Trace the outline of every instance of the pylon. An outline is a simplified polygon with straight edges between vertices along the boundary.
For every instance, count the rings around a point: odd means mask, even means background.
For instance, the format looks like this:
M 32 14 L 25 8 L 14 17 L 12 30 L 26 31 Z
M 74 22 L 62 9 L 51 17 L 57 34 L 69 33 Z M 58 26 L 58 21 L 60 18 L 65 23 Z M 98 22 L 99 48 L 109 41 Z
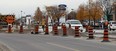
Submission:
M 75 26 L 75 37 L 80 37 L 79 27 L 77 26 Z
M 23 25 L 21 25 L 20 28 L 19 33 L 23 33 Z
M 65 25 L 63 25 L 63 36 L 67 36 L 67 30 Z
M 45 31 L 45 35 L 48 35 L 49 33 L 48 25 L 47 24 Z
M 35 25 L 35 34 L 38 34 L 38 29 L 39 29 L 38 25 Z
M 94 37 L 93 33 L 94 35 L 93 28 L 89 26 L 88 29 L 89 29 L 88 32 L 89 32 L 88 39 L 94 39 Z
M 8 27 L 8 33 L 11 33 L 12 32 L 11 28 L 11 24 L 9 24 Z
M 53 28 L 54 30 L 54 35 L 58 35 L 58 29 L 56 23 L 53 27 L 55 28 Z
M 103 41 L 101 42 L 111 42 L 109 40 L 108 33 L 108 29 L 106 28 L 105 27 L 104 32 Z

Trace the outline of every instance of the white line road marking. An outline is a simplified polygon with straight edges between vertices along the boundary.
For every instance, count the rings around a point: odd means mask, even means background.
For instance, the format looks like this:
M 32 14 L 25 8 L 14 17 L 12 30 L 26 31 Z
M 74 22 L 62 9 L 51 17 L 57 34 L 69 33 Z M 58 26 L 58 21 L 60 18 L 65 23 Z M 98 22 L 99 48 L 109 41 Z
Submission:
M 79 51 L 79 50 L 68 47 L 61 45 L 53 43 L 47 42 L 47 44 L 59 47 L 63 48 L 74 51 Z

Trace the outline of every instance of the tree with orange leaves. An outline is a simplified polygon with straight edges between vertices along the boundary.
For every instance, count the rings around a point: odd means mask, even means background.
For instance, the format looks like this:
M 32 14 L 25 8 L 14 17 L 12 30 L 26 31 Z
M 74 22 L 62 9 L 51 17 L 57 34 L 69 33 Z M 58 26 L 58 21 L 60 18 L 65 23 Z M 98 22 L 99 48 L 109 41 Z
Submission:
M 78 10 L 77 11 L 77 16 L 76 14 L 77 19 L 81 21 L 86 19 L 86 15 L 87 17 L 86 12 L 88 10 L 86 10 L 84 5 L 80 5 Z
M 90 20 L 88 21 L 93 20 L 94 22 L 94 26 L 95 24 L 95 20 L 96 20 L 100 19 L 103 15 L 103 10 L 100 5 L 99 2 L 95 1 L 91 1 L 88 5 L 80 5 L 80 6 L 77 12 L 77 19 L 82 20 Z

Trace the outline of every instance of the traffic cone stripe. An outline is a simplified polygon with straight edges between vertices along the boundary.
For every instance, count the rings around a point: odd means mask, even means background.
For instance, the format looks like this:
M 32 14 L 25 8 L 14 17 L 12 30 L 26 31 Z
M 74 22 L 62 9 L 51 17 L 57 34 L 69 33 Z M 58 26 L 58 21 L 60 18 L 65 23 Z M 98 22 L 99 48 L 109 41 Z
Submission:
M 53 27 L 54 35 L 58 35 L 58 32 L 57 25 L 54 25 Z

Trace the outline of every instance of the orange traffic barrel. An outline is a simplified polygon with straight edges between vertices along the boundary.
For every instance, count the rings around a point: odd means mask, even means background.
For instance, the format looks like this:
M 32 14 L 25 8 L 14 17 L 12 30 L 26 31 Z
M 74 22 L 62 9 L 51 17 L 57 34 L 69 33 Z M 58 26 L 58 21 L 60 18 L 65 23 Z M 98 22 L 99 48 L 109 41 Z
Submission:
M 23 33 L 23 25 L 21 25 L 20 28 L 19 33 Z
M 93 28 L 89 26 L 88 29 L 89 29 L 88 31 L 89 35 L 88 33 L 88 39 L 94 39 L 94 35 Z
M 8 33 L 11 33 L 12 32 L 11 27 L 11 25 L 8 25 Z
M 38 33 L 39 26 L 37 25 L 35 25 L 35 34 L 39 34 Z
M 67 30 L 65 25 L 63 25 L 62 29 L 63 27 L 63 36 L 67 36 Z
M 48 35 L 49 33 L 49 31 L 48 26 L 45 26 L 45 35 Z
M 54 33 L 54 35 L 58 35 L 58 29 L 56 23 L 53 27 Z
M 77 26 L 75 26 L 75 37 L 80 37 L 79 27 Z
M 104 29 L 104 34 L 102 43 L 103 42 L 111 42 L 109 40 L 108 33 L 108 29 Z

